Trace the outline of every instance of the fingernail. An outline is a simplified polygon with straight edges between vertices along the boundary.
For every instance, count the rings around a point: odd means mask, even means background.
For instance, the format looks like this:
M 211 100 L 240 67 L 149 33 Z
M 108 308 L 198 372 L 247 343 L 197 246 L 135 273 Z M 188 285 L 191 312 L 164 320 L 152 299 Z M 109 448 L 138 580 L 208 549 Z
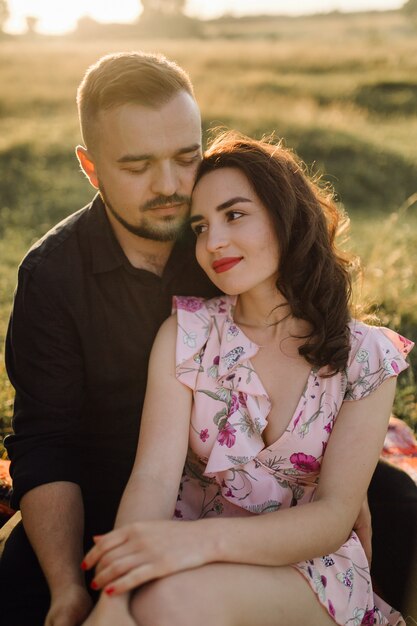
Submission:
M 109 587 L 105 588 L 105 590 L 106 594 L 111 595 L 115 592 L 115 588 L 113 587 Z
M 88 567 L 86 562 L 83 560 L 81 564 L 81 569 L 83 570 L 87 570 Z
M 98 589 L 98 585 L 96 581 L 94 580 L 90 583 L 90 587 L 94 590 L 97 590 Z
M 92 537 L 94 541 L 96 541 L 102 537 L 104 535 L 96 535 Z

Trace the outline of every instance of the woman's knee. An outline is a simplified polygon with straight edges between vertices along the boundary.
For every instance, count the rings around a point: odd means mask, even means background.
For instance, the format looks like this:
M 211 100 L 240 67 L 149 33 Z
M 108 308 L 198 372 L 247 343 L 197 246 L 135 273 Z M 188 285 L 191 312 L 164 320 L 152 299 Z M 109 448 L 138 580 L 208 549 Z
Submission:
M 137 591 L 132 598 L 131 605 L 131 612 L 138 626 L 193 626 L 197 623 L 201 626 L 213 626 L 212 616 L 208 623 L 206 619 L 207 613 L 204 598 L 204 590 L 198 588 L 195 582 L 195 574 L 191 572 L 182 572 L 152 582 Z M 227 626 L 219 622 L 216 618 L 216 626 Z

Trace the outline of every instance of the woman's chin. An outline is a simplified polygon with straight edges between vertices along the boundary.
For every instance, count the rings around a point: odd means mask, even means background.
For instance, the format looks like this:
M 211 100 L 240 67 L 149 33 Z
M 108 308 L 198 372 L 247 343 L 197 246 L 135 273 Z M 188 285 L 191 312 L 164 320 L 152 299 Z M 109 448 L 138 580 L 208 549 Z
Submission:
M 220 291 L 226 295 L 231 296 L 237 296 L 241 294 L 242 290 L 239 289 L 235 287 L 225 284 L 225 281 L 220 280 L 216 280 L 211 276 L 210 275 L 210 279 Z

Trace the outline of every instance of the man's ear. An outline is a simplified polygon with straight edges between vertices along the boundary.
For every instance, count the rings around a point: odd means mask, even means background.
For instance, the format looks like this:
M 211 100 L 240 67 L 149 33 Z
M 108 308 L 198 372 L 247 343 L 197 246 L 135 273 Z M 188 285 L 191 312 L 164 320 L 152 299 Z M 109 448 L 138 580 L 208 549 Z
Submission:
M 83 171 L 89 180 L 91 184 L 95 189 L 99 189 L 98 179 L 94 163 L 91 158 L 86 148 L 80 145 L 76 146 L 76 155 Z

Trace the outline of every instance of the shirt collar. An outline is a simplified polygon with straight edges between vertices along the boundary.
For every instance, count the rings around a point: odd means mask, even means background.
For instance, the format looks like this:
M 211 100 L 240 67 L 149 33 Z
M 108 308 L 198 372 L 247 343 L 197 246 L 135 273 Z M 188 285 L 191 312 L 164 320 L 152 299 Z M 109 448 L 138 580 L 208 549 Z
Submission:
M 92 263 L 92 269 L 93 273 L 102 273 L 111 271 L 123 265 L 124 259 L 124 254 L 114 234 L 107 216 L 105 208 L 101 196 L 97 194 L 92 203 L 90 208 L 88 220 L 88 233 L 90 244 Z

